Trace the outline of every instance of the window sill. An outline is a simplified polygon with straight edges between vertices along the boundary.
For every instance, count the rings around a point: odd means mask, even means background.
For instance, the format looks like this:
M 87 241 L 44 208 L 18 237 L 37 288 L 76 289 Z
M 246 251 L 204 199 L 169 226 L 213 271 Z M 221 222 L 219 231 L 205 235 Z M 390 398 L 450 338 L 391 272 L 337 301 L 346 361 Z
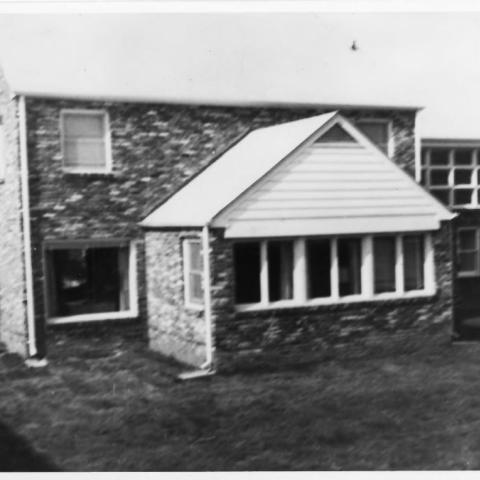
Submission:
M 457 275 L 458 278 L 467 278 L 480 277 L 480 272 L 458 272 Z
M 199 312 L 201 312 L 204 310 L 204 306 L 203 305 L 195 304 L 187 304 L 189 303 L 185 304 L 185 309 L 188 310 Z
M 64 317 L 53 317 L 46 320 L 49 325 L 76 323 L 90 322 L 101 321 L 112 321 L 124 319 L 133 319 L 138 317 L 138 312 L 132 311 L 124 311 L 122 312 L 118 312 L 86 314 L 68 316 Z
M 356 295 L 348 296 L 337 299 L 328 298 L 326 299 L 312 299 L 301 303 L 296 301 L 283 301 L 271 303 L 266 305 L 257 303 L 253 304 L 236 305 L 234 309 L 238 312 L 245 312 L 271 310 L 294 308 L 306 308 L 320 306 L 340 305 L 356 303 L 360 303 L 377 302 L 389 300 L 405 300 L 417 298 L 422 298 L 433 297 L 436 291 L 412 291 L 405 293 L 392 293 L 378 294 L 374 296 L 368 297 L 361 295 Z
M 67 175 L 89 175 L 110 176 L 114 174 L 112 170 L 93 170 L 75 169 L 63 168 L 63 173 Z

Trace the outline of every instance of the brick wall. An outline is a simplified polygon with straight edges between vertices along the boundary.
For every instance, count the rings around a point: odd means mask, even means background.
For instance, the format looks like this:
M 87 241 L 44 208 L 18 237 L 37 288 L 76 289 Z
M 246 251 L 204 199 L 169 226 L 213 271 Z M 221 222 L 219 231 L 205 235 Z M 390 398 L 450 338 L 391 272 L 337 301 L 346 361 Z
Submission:
M 139 323 L 146 327 L 146 292 L 144 287 L 145 271 L 143 257 L 143 234 L 137 223 L 165 198 L 173 193 L 250 129 L 322 113 L 323 109 L 254 108 L 165 105 L 138 103 L 63 100 L 27 98 L 28 151 L 30 168 L 30 184 L 35 310 L 40 350 L 45 346 L 45 315 L 43 246 L 45 241 L 102 238 L 120 238 L 140 241 L 138 270 L 139 286 Z M 113 165 L 113 173 L 105 175 L 80 175 L 63 173 L 59 125 L 61 108 L 107 109 L 110 119 Z M 412 174 L 414 169 L 414 143 L 413 134 L 415 111 L 351 110 L 342 113 L 351 119 L 372 117 L 392 119 L 395 142 L 395 161 Z
M 452 296 L 452 275 L 453 269 L 450 225 L 446 224 L 434 236 L 436 279 L 438 290 L 435 296 L 431 297 L 353 303 L 324 306 L 288 308 L 246 312 L 235 312 L 233 291 L 234 287 L 232 250 L 232 242 L 223 238 L 223 231 L 214 231 L 212 241 L 212 305 L 214 325 L 215 363 L 220 370 L 241 366 L 263 359 L 275 359 L 275 362 L 296 363 L 329 355 L 335 350 L 341 349 L 341 355 L 358 354 L 361 350 L 403 348 L 440 342 L 446 344 L 450 339 L 453 319 Z
M 174 357 L 188 364 L 199 366 L 206 361 L 205 344 L 205 323 L 203 310 L 193 310 L 185 307 L 182 244 L 184 238 L 199 237 L 200 230 L 179 230 L 175 231 L 146 231 L 146 258 L 148 321 L 148 330 L 149 344 L 152 349 Z
M 9 101 L 9 94 L 8 89 L 0 71 L 0 115 L 5 129 L 6 143 L 4 151 L 0 155 L 4 155 L 6 164 L 5 179 L 0 181 L 0 330 L 0 342 L 4 343 L 10 351 L 26 356 L 27 347 L 26 300 L 21 207 L 21 186 L 18 123 L 18 105 L 17 100 Z

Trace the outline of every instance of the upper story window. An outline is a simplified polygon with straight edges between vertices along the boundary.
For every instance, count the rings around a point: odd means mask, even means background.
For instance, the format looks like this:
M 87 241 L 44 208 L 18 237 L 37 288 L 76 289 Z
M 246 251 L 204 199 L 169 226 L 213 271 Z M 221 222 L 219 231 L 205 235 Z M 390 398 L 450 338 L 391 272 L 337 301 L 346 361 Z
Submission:
M 63 164 L 65 169 L 72 172 L 87 173 L 104 173 L 109 172 L 111 167 L 110 150 L 110 138 L 107 112 L 95 110 L 63 110 L 61 113 L 61 123 L 63 158 Z
M 457 232 L 458 274 L 458 276 L 480 276 L 480 229 L 473 227 L 466 227 L 464 228 L 459 228 Z
M 432 147 L 423 149 L 422 157 L 421 183 L 444 204 L 451 207 L 478 208 L 480 204 L 480 164 L 477 150 L 473 148 Z
M 391 131 L 391 123 L 389 120 L 379 119 L 361 119 L 356 124 L 359 130 L 366 136 L 385 154 L 390 157 L 393 155 L 393 147 Z

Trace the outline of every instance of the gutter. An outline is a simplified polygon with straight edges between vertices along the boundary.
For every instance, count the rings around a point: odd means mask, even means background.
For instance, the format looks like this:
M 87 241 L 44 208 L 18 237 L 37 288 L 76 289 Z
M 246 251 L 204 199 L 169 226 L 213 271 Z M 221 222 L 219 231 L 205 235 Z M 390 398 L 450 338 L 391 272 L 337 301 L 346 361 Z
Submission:
M 25 274 L 27 303 L 27 323 L 28 341 L 27 341 L 29 357 L 33 357 L 37 354 L 34 305 L 33 284 L 30 220 L 30 207 L 28 176 L 28 164 L 25 98 L 22 94 L 19 98 L 19 131 L 21 178 L 22 215 L 23 231 L 24 253 Z

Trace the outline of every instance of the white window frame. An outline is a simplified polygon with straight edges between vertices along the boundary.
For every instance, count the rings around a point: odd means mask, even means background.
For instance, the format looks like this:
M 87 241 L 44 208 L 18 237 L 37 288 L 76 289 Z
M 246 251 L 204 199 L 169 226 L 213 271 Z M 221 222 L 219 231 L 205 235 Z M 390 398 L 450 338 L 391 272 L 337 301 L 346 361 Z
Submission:
M 327 297 L 307 299 L 308 271 L 306 253 L 306 237 L 287 239 L 293 241 L 294 256 L 293 283 L 293 299 L 268 302 L 268 269 L 267 244 L 270 239 L 255 240 L 251 239 L 245 241 L 258 241 L 260 245 L 261 258 L 260 271 L 260 303 L 236 304 L 236 311 L 244 311 L 324 305 L 359 302 L 380 301 L 382 300 L 432 296 L 436 293 L 434 254 L 432 235 L 428 232 L 403 232 L 405 233 L 388 235 L 396 239 L 396 263 L 395 268 L 396 288 L 395 292 L 374 293 L 374 275 L 373 238 L 382 235 L 355 235 L 327 237 L 317 237 L 330 239 L 331 258 L 330 271 L 331 295 Z M 347 296 L 339 296 L 339 274 L 337 248 L 338 238 L 361 238 L 361 293 Z M 423 235 L 424 241 L 424 289 L 404 291 L 403 252 L 403 236 Z
M 129 249 L 129 310 L 75 315 L 68 316 L 54 317 L 50 316 L 50 309 L 47 280 L 44 281 L 44 296 L 46 304 L 47 320 L 47 324 L 62 324 L 112 320 L 129 319 L 133 319 L 137 318 L 139 314 L 138 307 L 138 300 L 137 245 L 135 241 L 105 241 L 101 240 L 97 241 L 69 241 L 51 242 L 46 245 L 44 257 L 47 251 L 102 247 L 123 247 L 128 245 Z M 44 266 L 46 262 L 44 258 Z
M 480 276 L 480 228 L 476 227 L 461 227 L 457 229 L 456 239 L 457 251 L 457 259 L 462 251 L 467 253 L 476 252 L 476 268 L 473 270 L 465 271 L 461 271 L 458 267 L 457 273 L 457 277 L 461 278 L 470 277 L 475 277 Z M 475 250 L 460 250 L 459 234 L 463 231 L 473 231 L 475 234 Z
M 192 273 L 192 269 L 190 263 L 190 252 L 191 244 L 196 242 L 200 247 L 200 251 L 202 251 L 202 242 L 200 237 L 193 237 L 189 238 L 184 238 L 182 242 L 183 266 L 184 288 L 184 302 L 186 308 L 196 310 L 204 310 L 204 299 L 202 295 L 202 300 L 197 302 L 191 298 L 191 292 L 190 273 Z M 204 270 L 203 268 L 196 273 L 201 275 L 202 289 L 205 289 L 204 280 Z M 200 255 L 203 263 L 203 255 Z
M 393 133 L 393 125 L 392 121 L 388 119 L 376 118 L 362 118 L 354 123 L 359 126 L 361 133 L 375 146 L 380 149 L 366 134 L 361 131 L 361 125 L 367 123 L 379 124 L 383 124 L 387 126 L 387 134 L 388 138 L 387 145 L 387 150 L 386 155 L 387 153 L 388 158 L 393 158 L 394 155 L 395 145 Z M 381 150 L 381 151 L 384 155 L 386 153 Z
M 480 195 L 480 183 L 478 177 L 480 174 L 480 150 L 478 144 L 454 145 L 439 144 L 430 144 L 422 148 L 422 153 L 420 175 L 420 179 L 423 179 L 422 185 L 433 194 L 437 191 L 448 190 L 448 207 L 458 209 L 476 209 L 480 208 L 480 203 L 478 199 Z M 448 150 L 448 165 L 431 165 L 431 151 L 437 149 Z M 471 169 L 472 171 L 470 184 L 463 184 L 455 185 L 454 180 L 455 170 Z M 432 170 L 448 171 L 448 179 L 446 185 L 431 185 L 431 174 Z M 471 160 L 470 165 L 455 165 L 455 150 L 471 150 Z M 465 189 L 472 189 L 470 203 L 464 204 L 454 202 L 454 192 L 459 191 Z
M 110 125 L 109 115 L 107 110 L 99 109 L 62 109 L 60 112 L 60 128 L 59 126 L 60 134 L 61 151 L 62 161 L 62 167 L 65 172 L 77 174 L 108 174 L 112 172 L 111 132 Z M 66 152 L 65 151 L 65 142 L 64 119 L 65 115 L 102 115 L 104 123 L 105 162 L 104 168 L 74 167 L 65 165 Z

